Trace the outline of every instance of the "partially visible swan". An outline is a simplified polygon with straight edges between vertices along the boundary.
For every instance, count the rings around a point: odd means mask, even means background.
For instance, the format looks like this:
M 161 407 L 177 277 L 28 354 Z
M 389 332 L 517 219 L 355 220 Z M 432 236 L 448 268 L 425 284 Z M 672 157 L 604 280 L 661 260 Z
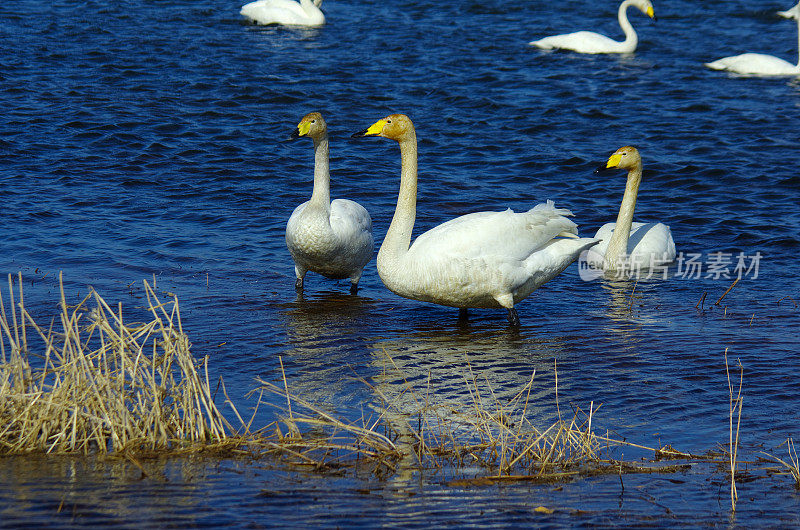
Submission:
M 614 168 L 628 169 L 627 182 L 616 223 L 611 222 L 603 225 L 593 237 L 601 239 L 600 243 L 586 252 L 582 258 L 596 267 L 609 271 L 625 270 L 632 273 L 640 269 L 650 269 L 654 266 L 672 262 L 676 256 L 676 251 L 670 228 L 662 223 L 648 223 L 632 222 L 642 175 L 642 162 L 638 150 L 631 146 L 624 146 L 613 153 L 605 164 L 598 168 L 595 173 Z
M 307 136 L 313 140 L 315 157 L 313 193 L 310 200 L 296 207 L 287 223 L 285 240 L 295 264 L 296 278 L 296 289 L 302 290 L 306 271 L 312 271 L 333 279 L 349 278 L 351 282 L 351 293 L 356 294 L 363 269 L 372 257 L 374 249 L 371 219 L 366 209 L 356 202 L 345 199 L 330 200 L 329 143 L 326 123 L 319 112 L 310 112 L 301 120 L 291 138 Z
M 777 14 L 782 17 L 792 19 L 792 18 L 796 19 L 800 18 L 800 2 L 793 7 L 785 11 L 778 11 Z
M 651 18 L 655 19 L 653 6 L 649 0 L 625 0 L 619 5 L 618 16 L 618 21 L 625 35 L 625 41 L 616 41 L 598 33 L 586 31 L 581 31 L 568 34 L 552 36 L 531 42 L 528 44 L 546 49 L 560 48 L 588 54 L 615 53 L 633 53 L 638 45 L 638 37 L 627 17 L 627 8 L 632 5 L 636 7 Z
M 322 26 L 325 22 L 325 18 L 320 8 L 322 0 L 299 0 L 299 4 L 296 0 L 258 0 L 247 4 L 241 8 L 240 14 L 257 23 L 265 25 L 274 24 L 305 26 Z
M 800 75 L 800 18 L 798 18 L 798 62 L 796 65 L 777 57 L 769 55 L 754 53 L 747 53 L 723 58 L 709 63 L 705 63 L 705 66 L 715 70 L 723 70 L 741 74 L 771 76 L 793 76 Z
M 460 308 L 462 317 L 468 308 L 507 308 L 509 322 L 514 326 L 520 325 L 514 305 L 524 299 L 540 286 L 560 273 L 579 256 L 580 252 L 596 243 L 596 239 L 578 238 L 576 224 L 564 216 L 573 214 L 565 209 L 558 209 L 549 201 L 526 212 L 516 213 L 509 209 L 501 212 L 478 212 L 452 219 L 420 235 L 410 245 L 416 212 L 417 186 L 417 141 L 413 123 L 405 114 L 394 114 L 378 121 L 365 130 L 355 133 L 352 137 L 379 136 L 395 140 L 399 143 L 401 155 L 401 182 L 396 210 L 377 257 L 377 267 L 380 278 L 391 291 L 406 298 Z

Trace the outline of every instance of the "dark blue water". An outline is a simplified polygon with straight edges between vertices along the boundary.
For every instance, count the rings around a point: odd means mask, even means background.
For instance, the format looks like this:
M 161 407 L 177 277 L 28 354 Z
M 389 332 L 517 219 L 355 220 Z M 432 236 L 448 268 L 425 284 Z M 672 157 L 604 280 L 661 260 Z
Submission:
M 723 354 L 744 365 L 741 456 L 753 462 L 762 450 L 786 457 L 782 441 L 800 434 L 797 259 L 800 236 L 799 83 L 792 79 L 741 78 L 707 70 L 702 62 L 749 51 L 797 59 L 797 25 L 772 14 L 791 5 L 740 0 L 711 4 L 680 0 L 656 3 L 657 24 L 631 10 L 641 43 L 632 56 L 591 56 L 534 50 L 528 40 L 586 28 L 620 38 L 614 2 L 569 6 L 547 2 L 325 1 L 327 25 L 317 31 L 255 26 L 240 21 L 238 2 L 134 0 L 109 3 L 17 0 L 0 5 L 0 272 L 25 275 L 27 308 L 45 323 L 56 313 L 58 271 L 75 300 L 92 285 L 109 301 L 137 305 L 143 278 L 178 296 L 195 356 L 210 356 L 211 376 L 224 378 L 231 397 L 246 411 L 256 378 L 279 379 L 281 356 L 291 388 L 347 416 L 377 398 L 351 375 L 370 377 L 386 396 L 400 395 L 403 381 L 385 373 L 390 355 L 411 382 L 431 386 L 440 399 L 457 407 L 471 403 L 463 382 L 467 372 L 489 382 L 500 397 L 512 397 L 536 370 L 533 393 L 543 426 L 555 418 L 554 359 L 557 363 L 561 407 L 603 404 L 593 421 L 599 429 L 647 446 L 667 445 L 700 454 L 728 441 L 728 391 Z M 237 526 L 624 525 L 798 525 L 798 496 L 787 477 L 768 477 L 751 463 L 756 480 L 741 484 L 736 516 L 730 517 L 725 471 L 702 465 L 678 476 L 589 477 L 558 486 L 523 484 L 474 488 L 450 487 L 443 476 L 379 479 L 291 473 L 266 461 L 171 460 L 145 479 L 129 464 L 33 457 L 0 459 L 0 525 L 153 525 Z M 371 262 L 356 298 L 347 294 L 348 285 L 309 274 L 303 300 L 295 295 L 293 267 L 282 237 L 291 210 L 310 196 L 313 159 L 310 141 L 285 142 L 303 114 L 322 110 L 331 129 L 332 196 L 356 199 L 369 209 L 380 242 L 393 212 L 399 180 L 399 150 L 387 140 L 350 140 L 349 135 L 394 111 L 413 118 L 420 143 L 420 188 L 416 234 L 456 215 L 486 209 L 526 209 L 548 198 L 574 211 L 584 236 L 616 216 L 625 175 L 592 173 L 618 146 L 638 145 L 646 167 L 635 218 L 669 223 L 679 251 L 703 267 L 697 276 L 673 265 L 669 280 L 630 282 L 582 281 L 575 265 L 518 306 L 522 328 L 509 331 L 503 311 L 473 311 L 469 325 L 458 324 L 455 310 L 401 299 L 384 288 Z M 718 306 L 712 305 L 734 281 L 739 255 L 749 270 Z M 532 510 L 541 504 L 557 510 L 547 517 Z M 715 252 L 723 274 L 709 269 Z

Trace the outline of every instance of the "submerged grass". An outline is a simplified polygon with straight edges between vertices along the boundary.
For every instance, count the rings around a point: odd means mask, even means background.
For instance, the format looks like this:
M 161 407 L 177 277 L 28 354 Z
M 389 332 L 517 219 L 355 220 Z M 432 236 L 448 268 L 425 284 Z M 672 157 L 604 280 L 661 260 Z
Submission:
M 379 398 L 380 404 L 354 422 L 345 421 L 290 392 L 284 376 L 283 385 L 260 380 L 261 392 L 279 396 L 281 418 L 262 432 L 269 443 L 263 446 L 266 452 L 282 456 L 292 465 L 329 469 L 369 465 L 374 473 L 387 474 L 429 470 L 471 470 L 477 478 L 463 478 L 450 482 L 461 485 L 479 485 L 498 482 L 523 481 L 550 482 L 568 479 L 581 475 L 644 473 L 667 473 L 687 469 L 685 465 L 654 463 L 650 465 L 626 461 L 612 456 L 614 447 L 631 446 L 654 453 L 658 450 L 614 439 L 594 431 L 593 418 L 598 408 L 591 402 L 587 411 L 577 408 L 566 418 L 561 417 L 545 428 L 538 427 L 530 413 L 530 399 L 535 373 L 511 400 L 501 403 L 488 381 L 479 381 L 470 370 L 471 378 L 465 378 L 464 384 L 471 399 L 465 411 L 451 404 L 431 401 L 426 385 L 419 389 L 403 378 L 403 388 L 391 399 L 379 388 L 361 377 L 355 376 Z M 672 451 L 673 458 L 690 456 Z M 388 362 L 398 370 L 392 359 L 387 355 Z

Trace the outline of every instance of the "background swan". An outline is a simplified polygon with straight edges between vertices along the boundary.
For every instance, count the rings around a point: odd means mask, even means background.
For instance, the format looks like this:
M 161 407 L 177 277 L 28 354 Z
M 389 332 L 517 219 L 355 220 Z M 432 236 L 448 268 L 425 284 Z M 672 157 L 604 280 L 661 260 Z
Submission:
M 572 214 L 567 210 L 555 208 L 552 202 L 541 204 L 526 212 L 516 213 L 512 211 L 471 213 L 448 221 L 422 234 L 410 245 L 415 219 L 417 191 L 417 141 L 413 124 L 407 116 L 394 113 L 352 136 L 380 136 L 398 141 L 401 153 L 401 179 L 397 208 L 377 257 L 377 267 L 380 278 L 392 292 L 407 298 L 460 308 L 463 316 L 467 308 L 506 308 L 511 325 L 520 325 L 514 305 L 528 296 L 537 288 L 560 273 L 585 249 L 596 243 L 594 239 L 578 238 L 576 225 L 564 216 Z
M 636 7 L 651 18 L 655 19 L 653 7 L 649 0 L 625 0 L 619 5 L 618 16 L 618 21 L 625 35 L 625 41 L 619 42 L 597 33 L 586 31 L 581 31 L 568 34 L 552 36 L 528 43 L 543 49 L 561 48 L 587 54 L 614 53 L 632 53 L 638 45 L 638 37 L 627 17 L 627 8 L 632 5 Z
M 308 26 L 322 26 L 325 22 L 325 18 L 320 8 L 322 0 L 302 0 L 298 2 L 294 0 L 259 0 L 243 5 L 239 13 L 257 23 L 266 25 L 273 24 Z
M 785 11 L 778 11 L 777 14 L 782 17 L 787 18 L 793 18 L 795 19 L 800 18 L 800 2 L 793 7 Z
M 655 265 L 673 262 L 676 256 L 676 251 L 670 228 L 662 223 L 633 223 L 633 217 L 642 175 L 642 164 L 640 154 L 634 146 L 624 146 L 611 155 L 606 164 L 597 169 L 596 173 L 614 168 L 628 169 L 628 174 L 626 186 L 616 223 L 612 222 L 603 225 L 594 237 L 602 240 L 587 252 L 581 257 L 596 267 L 611 271 L 626 270 L 630 272 L 640 269 L 648 269 Z
M 723 70 L 741 74 L 772 76 L 791 76 L 800 75 L 800 18 L 798 18 L 798 64 L 793 64 L 774 56 L 755 53 L 747 53 L 739 55 L 727 57 L 705 64 L 705 66 L 715 70 Z
M 296 289 L 302 290 L 306 271 L 312 271 L 333 279 L 349 278 L 351 282 L 351 293 L 355 294 L 362 271 L 373 255 L 374 247 L 371 219 L 366 209 L 354 201 L 343 199 L 330 200 L 329 143 L 326 123 L 319 112 L 311 112 L 302 119 L 290 138 L 308 136 L 313 140 L 315 157 L 313 193 L 311 199 L 295 208 L 286 226 L 286 244 L 295 263 Z

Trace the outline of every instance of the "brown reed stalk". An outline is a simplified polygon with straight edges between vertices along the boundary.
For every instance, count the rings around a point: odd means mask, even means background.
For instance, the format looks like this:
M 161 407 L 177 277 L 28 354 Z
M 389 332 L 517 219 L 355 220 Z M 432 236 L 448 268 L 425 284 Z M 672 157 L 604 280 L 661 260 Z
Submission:
M 736 512 L 736 503 L 738 499 L 735 476 L 736 472 L 740 425 L 743 400 L 741 395 L 743 379 L 743 367 L 740 361 L 737 360 L 739 371 L 739 384 L 736 397 L 734 399 L 733 388 L 731 382 L 728 358 L 728 348 L 726 348 L 724 355 L 729 392 L 729 449 L 730 465 L 731 487 L 731 508 L 732 512 Z M 733 427 L 733 420 L 734 412 L 737 412 L 737 417 L 735 433 Z

